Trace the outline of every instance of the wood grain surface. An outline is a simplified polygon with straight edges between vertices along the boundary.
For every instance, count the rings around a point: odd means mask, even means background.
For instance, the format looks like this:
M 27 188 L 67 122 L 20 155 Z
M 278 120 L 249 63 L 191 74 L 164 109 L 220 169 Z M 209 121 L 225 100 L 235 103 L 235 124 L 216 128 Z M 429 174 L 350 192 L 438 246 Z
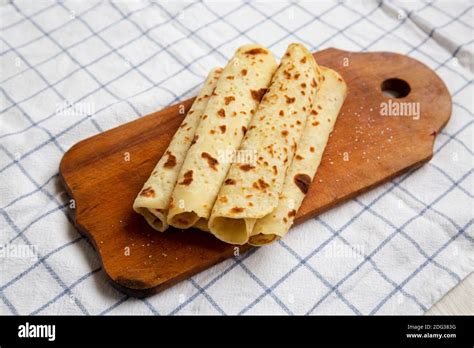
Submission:
M 67 190 L 76 203 L 75 218 L 77 228 L 88 236 L 95 246 L 101 258 L 104 270 L 114 286 L 132 296 L 144 296 L 158 292 L 234 255 L 234 246 L 225 244 L 207 233 L 196 230 L 178 230 L 172 228 L 162 234 L 150 228 L 142 217 L 132 210 L 132 203 L 156 163 L 162 155 L 183 117 L 178 111 L 182 104 L 187 110 L 192 103 L 191 99 L 79 142 L 66 152 L 60 164 L 60 175 Z M 348 94 L 323 157 L 321 165 L 294 223 L 300 223 L 426 162 L 432 157 L 435 137 L 447 122 L 451 114 L 451 98 L 445 85 L 436 74 L 423 64 L 411 58 L 393 53 L 354 53 L 333 49 L 329 49 L 313 54 L 319 64 L 337 70 L 348 84 Z M 408 116 L 381 116 L 381 105 L 391 102 L 420 107 L 420 117 Z M 395 77 L 408 83 L 410 91 L 404 98 L 390 99 L 382 91 L 382 82 Z M 239 253 L 249 250 L 250 246 L 242 246 Z

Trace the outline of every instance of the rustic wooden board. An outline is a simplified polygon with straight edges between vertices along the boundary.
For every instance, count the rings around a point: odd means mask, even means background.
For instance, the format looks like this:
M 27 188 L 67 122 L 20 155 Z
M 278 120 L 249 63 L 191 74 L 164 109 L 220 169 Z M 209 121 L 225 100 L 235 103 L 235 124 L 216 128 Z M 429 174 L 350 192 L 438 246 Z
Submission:
M 182 230 L 171 229 L 164 233 L 156 232 L 148 226 L 143 218 L 132 210 L 132 203 L 155 164 L 161 156 L 183 117 L 179 112 L 180 105 L 190 108 L 191 99 L 82 141 L 73 146 L 64 156 L 60 165 L 60 175 L 67 190 L 76 202 L 75 218 L 78 229 L 88 236 L 98 251 L 106 274 L 117 288 L 133 296 L 145 296 L 162 290 L 232 256 L 234 246 L 224 244 L 209 234 L 196 230 Z M 307 196 L 297 215 L 296 223 L 300 223 L 388 180 L 428 161 L 432 156 L 435 137 L 447 122 L 451 114 L 451 98 L 445 85 L 437 75 L 423 64 L 409 57 L 392 53 L 352 53 L 335 49 L 327 49 L 314 55 L 319 64 L 336 69 L 348 83 L 348 94 L 325 152 L 319 169 Z M 406 81 L 411 89 L 407 96 L 391 101 L 420 103 L 421 116 L 417 121 L 412 117 L 384 117 L 380 115 L 381 103 L 390 101 L 382 92 L 381 84 L 390 77 Z M 243 245 L 240 253 L 251 248 Z

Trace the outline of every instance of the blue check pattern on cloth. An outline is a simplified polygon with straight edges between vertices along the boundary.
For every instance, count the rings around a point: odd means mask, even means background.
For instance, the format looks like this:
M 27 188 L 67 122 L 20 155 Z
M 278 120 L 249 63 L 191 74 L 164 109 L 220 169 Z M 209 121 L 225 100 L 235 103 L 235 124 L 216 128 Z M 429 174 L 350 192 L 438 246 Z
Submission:
M 474 269 L 473 254 L 473 5 L 471 1 L 393 2 L 368 1 L 332 2 L 152 2 L 130 1 L 110 2 L 76 1 L 54 2 L 41 0 L 6 2 L 0 5 L 1 21 L 0 238 L 1 248 L 31 246 L 37 252 L 31 258 L 0 257 L 0 314 L 419 314 L 423 313 Z M 148 299 L 134 299 L 114 290 L 101 272 L 98 258 L 89 242 L 78 234 L 73 225 L 68 198 L 58 180 L 58 164 L 64 152 L 78 141 L 195 95 L 211 67 L 223 66 L 238 46 L 250 41 L 267 45 L 279 59 L 290 42 L 301 42 L 314 51 L 332 47 L 355 51 L 395 51 L 418 59 L 436 71 L 448 86 L 453 98 L 453 113 L 450 122 L 436 139 L 434 158 L 420 169 L 397 178 L 297 227 L 282 241 L 224 262 Z

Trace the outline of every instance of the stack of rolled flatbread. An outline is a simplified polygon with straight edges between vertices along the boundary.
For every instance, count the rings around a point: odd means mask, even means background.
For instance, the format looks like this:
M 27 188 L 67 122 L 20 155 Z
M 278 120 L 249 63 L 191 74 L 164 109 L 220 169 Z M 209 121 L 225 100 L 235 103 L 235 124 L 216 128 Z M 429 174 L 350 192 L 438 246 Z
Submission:
M 324 149 L 346 95 L 347 87 L 340 75 L 333 70 L 317 65 L 311 53 L 302 44 L 290 44 L 278 67 L 271 52 L 263 46 L 251 44 L 240 47 L 224 69 L 212 69 L 201 90 L 173 138 L 134 202 L 133 207 L 155 229 L 163 233 L 170 225 L 182 229 L 194 227 L 211 233 L 224 242 L 241 245 L 247 243 L 258 246 L 270 243 L 284 236 L 290 228 L 307 192 L 321 160 Z

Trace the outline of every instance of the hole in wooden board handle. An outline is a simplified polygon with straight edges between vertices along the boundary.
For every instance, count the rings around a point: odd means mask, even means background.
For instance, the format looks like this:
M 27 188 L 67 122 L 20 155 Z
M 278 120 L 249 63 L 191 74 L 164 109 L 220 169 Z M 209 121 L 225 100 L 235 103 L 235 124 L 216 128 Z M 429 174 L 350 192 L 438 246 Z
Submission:
M 401 98 L 406 97 L 410 93 L 411 89 L 410 85 L 404 80 L 397 78 L 390 78 L 383 81 L 381 85 L 381 89 L 383 93 L 386 97 L 393 98 Z

